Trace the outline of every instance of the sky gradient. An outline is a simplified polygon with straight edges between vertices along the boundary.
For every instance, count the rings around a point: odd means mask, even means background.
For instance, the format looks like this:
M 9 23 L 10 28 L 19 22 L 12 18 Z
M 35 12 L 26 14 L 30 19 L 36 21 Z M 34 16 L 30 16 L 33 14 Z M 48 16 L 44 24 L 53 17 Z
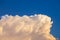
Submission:
M 21 16 L 26 15 L 30 15 L 39 14 L 43 14 L 47 15 L 51 17 L 53 21 L 53 27 L 51 28 L 51 32 L 55 37 L 59 38 L 60 36 L 60 26 L 59 28 L 60 22 L 60 0 L 0 0 L 0 17 L 3 15 L 9 14 L 7 15 L 14 15 L 12 16 L 16 15 L 20 15 Z

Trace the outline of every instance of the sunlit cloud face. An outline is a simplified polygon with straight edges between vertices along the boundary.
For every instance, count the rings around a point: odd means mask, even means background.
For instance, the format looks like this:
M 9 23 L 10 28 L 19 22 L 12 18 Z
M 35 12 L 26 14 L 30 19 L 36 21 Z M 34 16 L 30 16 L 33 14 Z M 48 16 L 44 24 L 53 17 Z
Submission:
M 51 18 L 45 15 L 38 14 L 40 15 L 27 16 L 26 15 L 21 17 L 22 16 L 15 15 L 17 16 L 7 16 L 9 15 L 2 16 L 1 20 L 0 21 L 0 40 L 56 40 L 50 33 L 50 29 L 52 25 L 52 23 Z

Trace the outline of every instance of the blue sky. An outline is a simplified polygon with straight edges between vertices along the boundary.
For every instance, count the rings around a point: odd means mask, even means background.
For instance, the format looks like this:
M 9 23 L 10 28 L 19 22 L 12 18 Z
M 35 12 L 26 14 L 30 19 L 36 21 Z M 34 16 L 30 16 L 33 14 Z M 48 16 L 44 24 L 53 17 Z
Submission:
M 0 17 L 3 15 L 7 14 L 10 15 L 14 15 L 12 16 L 16 15 L 20 15 L 21 16 L 26 15 L 30 15 L 39 14 L 43 14 L 47 15 L 51 17 L 53 21 L 53 27 L 51 28 L 51 32 L 54 36 L 59 38 L 60 36 L 60 25 L 59 27 L 60 23 L 60 0 L 0 0 Z

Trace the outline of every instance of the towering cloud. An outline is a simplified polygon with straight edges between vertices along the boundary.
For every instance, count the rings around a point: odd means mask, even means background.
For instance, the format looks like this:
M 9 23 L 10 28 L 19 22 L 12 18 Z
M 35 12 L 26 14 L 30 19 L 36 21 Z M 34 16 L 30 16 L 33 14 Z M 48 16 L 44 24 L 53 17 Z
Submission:
M 27 16 L 25 15 L 21 17 L 22 16 L 15 15 L 17 16 L 10 16 L 12 15 L 7 16 L 9 15 L 2 16 L 1 20 L 0 21 L 0 40 L 56 40 L 50 33 L 50 29 L 52 25 L 53 21 L 52 23 L 51 18 L 45 15 L 44 15 L 38 14 L 40 15 Z

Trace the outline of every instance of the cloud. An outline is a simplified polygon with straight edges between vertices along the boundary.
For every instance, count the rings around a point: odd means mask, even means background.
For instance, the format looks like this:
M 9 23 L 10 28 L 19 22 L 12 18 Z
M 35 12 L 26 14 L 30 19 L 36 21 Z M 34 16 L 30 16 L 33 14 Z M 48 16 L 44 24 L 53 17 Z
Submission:
M 60 38 L 56 38 L 56 40 L 60 40 Z
M 16 15 L 16 16 L 7 15 L 3 16 L 2 17 L 0 20 L 0 40 L 56 40 L 50 33 L 50 28 L 52 27 L 52 23 L 53 23 L 51 20 L 51 18 L 45 15 L 39 14 L 38 15 L 28 16 L 25 15 L 21 17 L 21 16 Z

